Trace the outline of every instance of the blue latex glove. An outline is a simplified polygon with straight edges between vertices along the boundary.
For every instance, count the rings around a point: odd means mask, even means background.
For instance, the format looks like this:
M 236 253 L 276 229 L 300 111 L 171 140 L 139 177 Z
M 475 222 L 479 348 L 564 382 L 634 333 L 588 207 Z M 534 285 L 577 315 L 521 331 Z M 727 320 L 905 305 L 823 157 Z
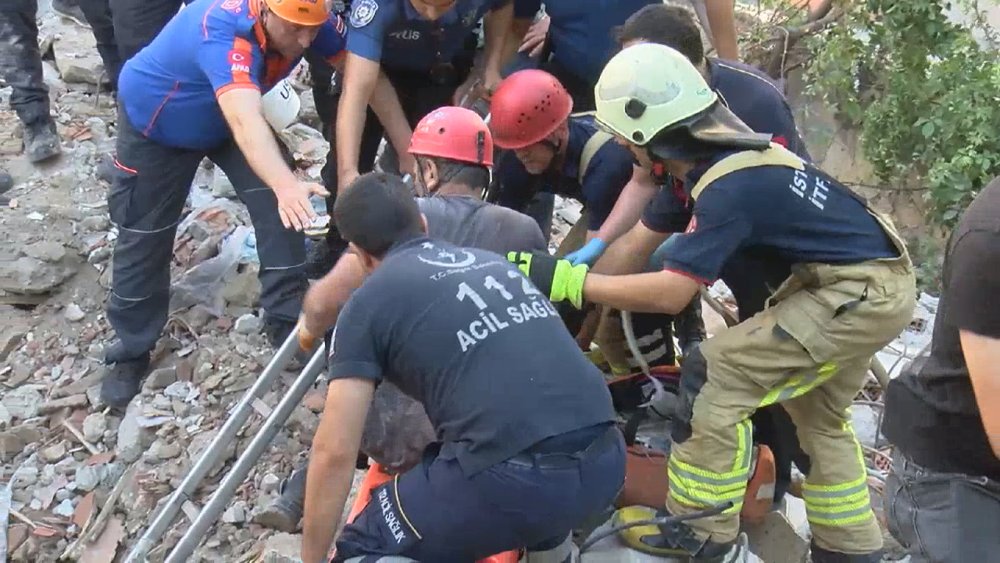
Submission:
M 607 243 L 600 239 L 595 237 L 579 249 L 566 255 L 565 259 L 570 261 L 574 266 L 585 264 L 591 267 L 597 261 L 607 248 Z

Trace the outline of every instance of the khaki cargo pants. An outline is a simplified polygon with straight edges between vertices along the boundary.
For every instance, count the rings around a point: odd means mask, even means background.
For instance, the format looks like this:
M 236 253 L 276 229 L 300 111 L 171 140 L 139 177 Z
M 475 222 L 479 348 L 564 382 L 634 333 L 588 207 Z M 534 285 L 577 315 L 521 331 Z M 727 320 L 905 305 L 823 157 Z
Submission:
M 667 508 L 677 516 L 729 501 L 735 505 L 720 516 L 688 522 L 698 535 L 721 543 L 735 539 L 739 529 L 739 513 L 751 468 L 751 414 L 758 408 L 781 402 L 794 421 L 801 445 L 813 463 L 802 490 L 815 543 L 824 549 L 844 553 L 868 553 L 882 547 L 881 534 L 870 505 L 863 453 L 850 424 L 849 407 L 864 383 L 872 355 L 901 333 L 911 320 L 915 302 L 915 282 L 908 254 L 891 227 L 887 228 L 902 251 L 900 258 L 870 261 L 852 265 L 800 264 L 772 297 L 766 310 L 704 342 L 700 348 L 707 362 L 707 381 L 694 399 L 690 438 L 674 445 L 668 468 L 669 490 Z

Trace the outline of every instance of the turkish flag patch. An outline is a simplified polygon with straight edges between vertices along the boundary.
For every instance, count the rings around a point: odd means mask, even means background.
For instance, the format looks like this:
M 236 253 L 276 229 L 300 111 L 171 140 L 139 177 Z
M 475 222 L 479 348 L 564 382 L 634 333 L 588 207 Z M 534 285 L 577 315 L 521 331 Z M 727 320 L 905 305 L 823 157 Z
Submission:
M 241 65 L 246 64 L 250 56 L 250 54 L 246 52 L 234 49 L 229 51 L 228 56 L 228 60 L 230 64 L 235 65 Z

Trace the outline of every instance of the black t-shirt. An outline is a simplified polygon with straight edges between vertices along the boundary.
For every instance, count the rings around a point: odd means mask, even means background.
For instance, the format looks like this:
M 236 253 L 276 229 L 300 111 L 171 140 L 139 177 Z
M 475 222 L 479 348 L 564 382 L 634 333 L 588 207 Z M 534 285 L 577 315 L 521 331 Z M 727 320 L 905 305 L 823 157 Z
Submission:
M 554 306 L 504 257 L 487 251 L 458 247 L 436 239 L 420 238 L 396 246 L 346 304 L 338 320 L 331 347 L 329 378 L 355 377 L 391 381 L 404 392 L 422 403 L 443 445 L 440 456 L 457 459 L 467 476 L 504 460 L 549 437 L 615 420 L 610 394 L 600 371 L 586 359 L 565 327 Z
M 944 266 L 943 289 L 936 317 L 930 353 L 919 358 L 901 375 L 890 383 L 885 402 L 884 433 L 899 449 L 917 463 L 934 470 L 979 475 L 1000 479 L 1000 462 L 991 449 L 982 422 L 960 344 L 959 330 L 967 330 L 986 337 L 1000 338 L 1000 310 L 997 299 L 1000 294 L 1000 179 L 995 179 L 976 199 L 967 210 L 952 234 Z

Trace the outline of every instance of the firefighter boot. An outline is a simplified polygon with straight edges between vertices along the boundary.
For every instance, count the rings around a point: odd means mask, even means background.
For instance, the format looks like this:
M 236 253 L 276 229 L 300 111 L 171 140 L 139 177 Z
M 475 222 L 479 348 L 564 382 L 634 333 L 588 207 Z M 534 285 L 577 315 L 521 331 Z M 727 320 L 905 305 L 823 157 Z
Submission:
M 706 563 L 720 563 L 726 560 L 733 551 L 739 549 L 734 541 L 719 543 L 706 539 L 698 538 L 692 529 L 683 522 L 637 525 L 626 528 L 619 532 L 620 539 L 631 548 L 646 554 L 663 557 L 688 558 L 693 562 Z M 652 519 L 670 517 L 669 513 L 663 510 L 655 510 L 647 507 L 634 506 L 620 509 L 615 515 L 612 524 L 617 527 Z
M 146 352 L 138 356 L 127 355 L 121 343 L 116 343 L 106 352 L 105 363 L 110 366 L 101 382 L 100 397 L 105 404 L 116 409 L 123 409 L 127 407 L 132 398 L 139 393 L 143 381 L 148 374 L 150 362 L 150 353 Z
M 48 122 L 26 126 L 23 133 L 23 141 L 27 158 L 32 163 L 36 163 L 47 160 L 61 154 L 61 147 L 59 139 L 56 133 L 54 122 L 48 121 Z

